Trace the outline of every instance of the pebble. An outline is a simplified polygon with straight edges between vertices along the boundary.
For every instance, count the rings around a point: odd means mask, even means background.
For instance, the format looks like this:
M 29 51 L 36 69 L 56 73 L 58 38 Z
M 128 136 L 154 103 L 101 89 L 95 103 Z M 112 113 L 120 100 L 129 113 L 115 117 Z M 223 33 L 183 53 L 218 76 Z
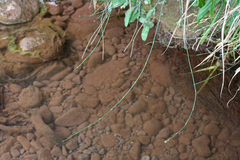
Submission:
M 18 136 L 17 139 L 17 140 L 23 147 L 27 152 L 30 148 L 31 147 L 30 142 L 26 137 L 22 136 Z
M 40 160 L 44 159 L 49 160 L 53 160 L 52 156 L 49 150 L 48 150 L 44 148 L 45 149 L 42 149 L 37 152 L 38 156 L 38 159 Z
M 175 107 L 171 105 L 169 106 L 168 107 L 168 113 L 173 116 L 175 116 L 177 113 L 178 109 Z
M 31 108 L 38 107 L 41 103 L 43 99 L 41 91 L 36 87 L 32 86 L 30 86 L 28 87 L 23 89 L 18 97 L 19 98 L 19 102 L 18 103 L 21 107 L 26 108 Z
M 55 120 L 55 124 L 59 126 L 67 127 L 72 126 L 76 126 L 84 122 L 89 118 L 90 114 L 89 112 L 85 111 L 84 111 L 80 108 L 70 108 L 67 112 L 56 118 L 58 119 Z
M 168 128 L 164 128 L 162 129 L 161 129 L 156 137 L 156 138 L 165 139 L 169 137 L 170 133 L 170 129 Z
M 205 135 L 203 135 L 197 138 L 192 141 L 192 145 L 194 148 L 195 149 L 196 149 L 198 156 L 206 158 L 210 156 L 211 155 L 211 151 L 209 147 L 210 141 L 209 137 Z
M 141 157 L 141 160 L 150 160 L 150 156 L 149 155 L 145 155 Z
M 74 82 L 70 80 L 65 80 L 62 85 L 62 86 L 65 90 L 69 90 L 73 88 L 75 86 L 75 82 Z
M 235 147 L 240 147 L 240 131 L 236 130 L 238 131 L 234 131 L 231 136 L 230 139 L 230 144 Z
M 39 108 L 37 112 L 42 118 L 45 123 L 48 124 L 52 122 L 53 114 L 52 113 L 46 105 L 43 105 L 43 106 Z
M 116 145 L 117 138 L 116 140 L 116 137 L 114 135 L 110 134 L 101 134 L 101 141 L 103 145 L 103 146 L 111 148 L 109 147 L 112 147 Z
M 192 140 L 193 140 L 194 136 L 193 134 L 189 133 L 187 134 L 182 134 L 179 139 L 179 142 L 186 145 L 190 145 Z
M 97 98 L 91 95 L 83 94 L 84 93 L 79 93 L 75 98 L 74 100 L 79 104 L 83 106 L 83 107 L 92 108 L 96 108 L 99 104 L 100 100 Z
M 230 129 L 226 127 L 227 128 L 223 128 L 220 132 L 217 138 L 222 141 L 225 142 L 230 138 L 231 133 Z
M 61 92 L 62 91 L 59 91 L 55 92 L 51 99 L 51 101 L 49 103 L 50 106 L 57 106 L 61 105 L 63 100 L 63 96 Z
M 19 150 L 17 149 L 13 149 L 12 151 L 11 149 L 11 154 L 13 158 L 15 158 L 19 156 L 20 154 Z
M 97 153 L 93 153 L 91 156 L 91 160 L 101 160 L 101 156 Z
M 71 140 L 68 140 L 65 146 L 68 150 L 76 150 L 74 149 L 78 148 L 78 144 L 77 140 L 73 139 L 69 139 Z
M 58 157 L 62 156 L 62 152 L 60 147 L 54 146 L 52 150 L 51 149 L 51 154 Z
M 38 150 L 40 150 L 42 147 L 41 143 L 39 141 L 35 141 L 34 139 L 30 142 L 31 146 L 32 146 Z
M 211 123 L 205 126 L 203 132 L 207 135 L 209 135 L 212 136 L 210 135 L 214 136 L 218 135 L 220 131 L 219 127 L 215 124 L 213 123 Z
M 163 128 L 163 124 L 158 120 L 153 118 L 153 119 L 146 121 L 143 125 L 143 130 L 149 135 L 154 135 L 158 134 L 161 129 Z
M 64 69 L 51 77 L 50 80 L 55 81 L 60 81 L 61 80 L 68 74 L 72 71 L 72 68 L 70 67 L 68 67 Z
M 49 139 L 44 136 L 40 138 L 39 141 L 44 148 L 52 149 L 54 145 L 54 143 L 49 140 Z
M 116 27 L 106 30 L 105 35 L 106 38 L 112 39 L 114 37 L 119 37 L 123 35 L 124 33 L 124 28 L 122 27 Z
M 11 154 L 8 152 L 4 153 L 1 155 L 1 160 L 11 160 L 12 158 Z
M 139 160 L 141 155 L 141 146 L 140 142 L 136 141 L 138 142 L 135 142 L 131 149 L 130 148 L 129 154 L 133 160 Z
M 117 49 L 113 46 L 109 44 L 105 44 L 105 48 L 104 48 L 109 55 L 112 56 L 116 53 Z
M 13 93 L 20 93 L 22 91 L 23 87 L 17 84 L 12 83 L 8 85 L 8 90 Z
M 133 105 L 131 105 L 129 109 L 129 113 L 134 114 L 140 113 L 146 111 L 147 107 L 147 103 L 142 100 L 140 100 L 136 101 Z

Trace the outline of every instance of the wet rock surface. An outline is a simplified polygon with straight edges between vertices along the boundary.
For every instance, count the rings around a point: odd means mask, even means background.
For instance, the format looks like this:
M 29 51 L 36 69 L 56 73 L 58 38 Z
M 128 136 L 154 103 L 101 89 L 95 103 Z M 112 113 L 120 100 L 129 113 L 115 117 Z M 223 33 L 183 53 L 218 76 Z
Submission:
M 49 159 L 74 160 L 80 159 L 85 160 L 116 159 L 123 160 L 127 159 L 131 160 L 190 159 L 228 159 L 232 160 L 239 159 L 239 149 L 240 143 L 239 128 L 228 125 L 218 117 L 200 106 L 196 108 L 185 129 L 173 139 L 165 143 L 163 142 L 180 129 L 186 121 L 191 111 L 193 101 L 187 98 L 176 90 L 171 80 L 172 76 L 170 71 L 171 55 L 167 54 L 163 57 L 158 56 L 163 49 L 157 45 L 149 63 L 136 85 L 129 94 L 115 108 L 111 109 L 122 97 L 134 82 L 142 68 L 150 47 L 140 40 L 140 36 L 135 40 L 134 53 L 130 58 L 130 49 L 122 52 L 130 40 L 129 35 L 134 32 L 135 26 L 131 25 L 126 28 L 119 25 L 124 20 L 115 18 L 110 19 L 109 25 L 114 27 L 107 28 L 105 42 L 107 47 L 106 52 L 107 56 L 102 60 L 102 54 L 96 54 L 92 61 L 88 60 L 81 66 L 77 67 L 82 61 L 83 51 L 86 47 L 84 43 L 88 38 L 77 33 L 89 35 L 92 29 L 74 30 L 80 20 L 82 26 L 90 21 L 83 19 L 79 20 L 78 13 L 87 10 L 89 4 L 78 0 L 73 1 L 63 1 L 60 6 L 50 7 L 50 19 L 44 19 L 54 22 L 59 21 L 64 22 L 74 41 L 68 45 L 70 53 L 68 57 L 49 63 L 40 71 L 36 75 L 35 81 L 24 84 L 11 82 L 5 90 L 5 108 L 0 114 L 6 120 L 0 121 L 0 158 L 4 160 L 9 159 Z M 109 114 L 100 121 L 63 143 L 62 140 L 93 123 L 111 110 Z M 101 43 L 96 53 L 102 53 L 103 48 Z M 87 49 L 86 55 L 91 52 L 91 47 Z M 72 22 L 68 22 L 71 16 Z

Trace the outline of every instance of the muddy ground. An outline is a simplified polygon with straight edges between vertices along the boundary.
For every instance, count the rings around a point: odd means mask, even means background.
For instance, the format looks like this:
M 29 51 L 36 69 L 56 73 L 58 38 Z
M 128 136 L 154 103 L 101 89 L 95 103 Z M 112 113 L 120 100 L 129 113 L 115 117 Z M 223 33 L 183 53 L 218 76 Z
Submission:
M 27 79 L 21 80 L 8 79 L 8 81 L 2 81 L 4 85 L 4 106 L 0 114 L 0 152 L 1 160 L 21 159 L 58 160 L 142 160 L 199 160 L 210 159 L 235 160 L 240 158 L 240 129 L 237 124 L 228 117 L 234 117 L 222 107 L 226 104 L 228 97 L 220 101 L 218 93 L 221 86 L 221 81 L 220 77 L 208 84 L 199 95 L 196 108 L 185 129 L 169 142 L 163 142 L 183 127 L 192 109 L 194 94 L 185 51 L 181 49 L 170 49 L 163 55 L 164 47 L 156 43 L 146 68 L 133 89 L 129 93 L 116 107 L 112 108 L 122 97 L 134 83 L 143 68 L 151 46 L 142 41 L 139 35 L 135 41 L 132 56 L 130 56 L 130 47 L 123 52 L 130 40 L 135 28 L 135 23 L 125 28 L 122 16 L 111 18 L 105 33 L 104 58 L 102 60 L 102 42 L 84 64 L 78 68 L 78 66 L 94 47 L 95 41 L 87 50 L 86 55 L 82 55 L 90 36 L 99 24 L 97 16 L 80 18 L 79 15 L 89 15 L 94 11 L 92 6 L 79 0 L 72 1 L 62 1 L 62 10 L 55 6 L 51 7 L 45 21 L 50 21 L 64 29 L 70 38 L 66 42 L 62 58 L 51 62 L 44 63 L 43 68 Z M 109 114 L 100 121 L 65 142 L 63 140 L 102 117 L 111 110 Z M 208 75 L 197 75 L 196 81 L 203 79 Z M 152 30 L 147 41 L 151 41 L 154 33 Z M 230 106 L 235 106 L 240 101 L 235 101 Z M 212 85 L 219 85 L 215 89 L 211 88 Z M 195 56 L 195 52 L 190 52 Z

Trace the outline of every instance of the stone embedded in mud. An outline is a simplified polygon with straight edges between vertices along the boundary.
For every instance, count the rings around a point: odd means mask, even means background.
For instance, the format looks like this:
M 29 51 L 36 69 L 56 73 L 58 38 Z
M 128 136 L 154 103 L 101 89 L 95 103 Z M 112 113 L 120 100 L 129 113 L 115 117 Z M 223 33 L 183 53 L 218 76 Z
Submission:
M 219 127 L 215 124 L 213 123 L 211 123 L 207 125 L 204 127 L 204 129 L 203 133 L 207 134 L 205 135 L 217 136 L 218 135 L 220 131 Z
M 116 27 L 106 30 L 105 35 L 106 38 L 112 39 L 114 37 L 119 37 L 123 36 L 124 32 L 124 28 L 122 27 Z
M 144 112 L 147 108 L 147 103 L 142 100 L 140 100 L 136 101 L 131 107 L 130 105 L 129 112 L 129 113 L 134 114 L 141 113 L 139 112 Z
M 91 108 L 96 108 L 99 104 L 99 99 L 90 95 L 85 94 L 81 93 L 79 93 L 78 96 L 76 96 L 75 100 L 76 102 L 84 107 Z
M 208 145 L 210 144 L 210 140 L 208 136 L 204 135 L 201 136 L 193 140 L 192 143 L 193 147 L 197 150 L 198 156 L 206 158 L 210 156 L 211 155 L 211 151 Z
M 85 111 L 84 111 L 80 108 L 71 108 L 71 109 L 67 111 L 67 112 L 60 116 L 55 120 L 55 124 L 59 126 L 69 127 L 72 126 L 76 126 L 84 122 L 89 118 L 90 114 L 89 112 Z
M 154 135 L 158 134 L 161 129 L 163 128 L 163 124 L 158 120 L 154 118 L 153 119 L 146 121 L 143 125 L 143 130 L 149 135 Z
M 18 98 L 19 98 L 19 102 L 18 102 L 21 107 L 26 108 L 32 108 L 37 107 L 41 104 L 42 100 L 43 99 L 42 94 L 38 88 L 33 86 L 30 86 L 28 87 L 24 89 L 23 89 Z
M 40 81 L 44 80 L 49 79 L 55 74 L 59 72 L 65 68 L 67 67 L 61 62 L 59 61 L 53 61 L 55 62 L 50 62 L 49 65 L 42 70 L 38 73 L 37 74 L 37 78 L 35 78 L 39 81 Z
M 116 144 L 117 139 L 114 135 L 110 134 L 101 134 L 101 140 L 104 147 L 114 147 Z
M 139 160 L 141 155 L 141 145 L 139 141 L 135 142 L 135 143 L 131 149 L 130 148 L 129 154 L 133 160 Z
M 30 21 L 38 14 L 40 6 L 39 0 L 23 0 L 25 1 L 19 0 L 6 0 L 4 1 L 0 1 L 0 23 L 7 24 L 11 24 L 22 23 Z

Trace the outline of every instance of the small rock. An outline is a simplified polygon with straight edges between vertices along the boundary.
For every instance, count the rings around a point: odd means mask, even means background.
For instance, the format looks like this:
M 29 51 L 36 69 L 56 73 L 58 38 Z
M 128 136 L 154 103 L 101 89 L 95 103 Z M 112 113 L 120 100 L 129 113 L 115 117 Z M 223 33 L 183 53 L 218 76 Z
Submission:
M 63 139 L 66 139 L 69 135 L 70 137 L 71 131 L 70 130 L 64 127 L 60 127 L 56 126 L 55 129 L 55 133 L 60 137 Z
M 17 140 L 23 147 L 27 152 L 31 147 L 30 142 L 26 137 L 22 136 L 18 136 L 17 139 Z
M 149 155 L 145 155 L 141 157 L 141 160 L 150 160 L 150 156 Z
M 57 106 L 61 105 L 63 100 L 63 96 L 61 92 L 62 91 L 59 91 L 55 92 L 55 93 L 52 98 L 50 102 L 49 103 L 50 106 Z
M 234 131 L 231 136 L 230 139 L 230 144 L 235 147 L 240 147 L 240 131 Z
M 40 116 L 41 115 L 42 118 L 45 123 L 47 124 L 51 123 L 52 119 L 53 116 L 51 111 L 50 111 L 46 105 L 45 105 L 41 107 L 40 108 L 37 112 Z
M 208 145 L 210 144 L 210 140 L 208 136 L 204 135 L 201 136 L 197 138 L 192 141 L 192 144 L 194 148 L 195 150 L 196 148 L 198 156 L 206 158 L 210 156 L 211 155 L 211 151 Z
M 46 79 L 50 79 L 52 76 L 53 75 L 59 72 L 65 68 L 67 67 L 61 62 L 59 61 L 55 61 L 51 63 L 50 62 L 49 66 L 46 67 L 37 74 L 37 78 L 35 78 L 39 81 L 46 80 Z
M 116 142 L 117 140 L 115 136 L 110 134 L 102 134 L 101 137 L 101 139 L 103 146 L 108 147 L 112 147 L 116 145 Z
M 13 158 L 15 158 L 19 156 L 20 154 L 19 150 L 17 149 L 13 149 L 12 151 L 11 149 L 11 154 Z
M 91 156 L 91 160 L 101 160 L 101 156 L 97 153 L 93 153 Z
M 146 111 L 147 107 L 147 103 L 142 100 L 140 100 L 136 101 L 133 105 L 131 105 L 129 109 L 129 113 L 134 114 L 135 114 Z
M 55 120 L 55 124 L 61 126 L 69 127 L 70 126 L 76 126 L 82 123 L 88 119 L 90 115 L 90 113 L 86 111 L 84 111 L 80 108 L 72 108 L 67 111 L 67 112 L 60 116 Z
M 11 160 L 12 158 L 11 154 L 8 152 L 4 153 L 1 155 L 1 160 Z
M 9 84 L 8 88 L 10 92 L 15 93 L 20 93 L 22 90 L 23 89 L 22 86 L 12 83 L 10 84 Z
M 105 33 L 106 38 L 112 39 L 114 37 L 119 37 L 123 35 L 124 33 L 124 28 L 122 27 L 113 27 L 115 28 L 108 29 Z
M 116 49 L 115 47 L 109 44 L 106 44 L 104 48 L 109 55 L 111 56 L 115 54 L 117 50 Z
M 158 134 L 158 132 L 162 129 L 163 125 L 160 121 L 154 118 L 153 119 L 146 121 L 143 126 L 143 130 L 149 135 L 154 135 Z
M 45 148 L 47 148 L 52 149 L 54 145 L 54 143 L 44 136 L 42 137 L 41 137 L 39 141 L 41 145 Z
M 211 123 L 205 126 L 203 131 L 206 135 L 210 135 L 214 136 L 218 135 L 220 131 L 219 127 L 215 124 L 213 123 Z
M 33 146 L 35 149 L 40 150 L 42 148 L 43 148 L 39 141 L 32 140 L 30 143 L 32 147 Z
M 168 128 L 163 128 L 163 130 L 162 128 L 157 136 L 157 138 L 164 139 L 168 138 L 170 133 L 170 129 Z
M 226 142 L 230 137 L 231 133 L 230 129 L 226 127 L 227 128 L 223 128 L 220 132 L 218 136 L 218 139 L 224 142 Z
M 70 67 L 68 67 L 63 70 L 59 72 L 50 78 L 50 80 L 55 81 L 59 81 L 63 79 L 64 77 L 72 71 L 72 68 Z
M 76 102 L 84 107 L 91 108 L 96 108 L 99 104 L 99 99 L 90 95 L 85 94 L 81 93 L 79 93 L 78 96 L 76 96 L 75 100 Z
M 63 9 L 61 5 L 54 4 L 56 3 L 54 2 L 50 2 L 52 3 L 47 3 L 49 7 L 48 12 L 52 15 L 60 15 L 63 11 Z
M 138 140 L 142 143 L 140 144 L 146 145 L 150 144 L 151 140 L 150 136 L 138 136 Z
M 66 90 L 72 89 L 75 85 L 75 83 L 70 80 L 67 80 L 63 82 L 62 87 Z
M 19 98 L 19 102 L 18 102 L 21 107 L 26 108 L 31 108 L 38 107 L 41 103 L 43 99 L 42 94 L 38 88 L 33 86 L 29 86 L 29 87 L 23 89 L 18 98 Z
M 82 154 L 78 155 L 78 160 L 89 160 L 89 155 L 85 154 Z
M 127 113 L 125 117 L 125 124 L 131 128 L 133 128 L 135 124 L 134 125 L 134 120 L 132 114 L 131 113 Z
M 99 64 L 101 64 L 105 62 L 106 57 L 105 56 L 107 55 L 104 54 L 104 59 L 102 59 L 102 52 L 99 52 L 92 54 L 89 58 L 87 65 L 88 68 L 94 68 Z
M 49 150 L 48 150 L 44 148 L 45 149 L 42 149 L 36 153 L 38 153 L 38 159 L 41 160 L 53 160 L 52 156 Z
M 62 152 L 60 147 L 54 146 L 52 150 L 51 149 L 51 154 L 58 157 L 62 156 Z
M 66 145 L 65 145 L 68 150 L 73 150 L 77 148 L 78 148 L 78 143 L 75 139 L 71 139 L 67 141 Z
M 175 107 L 171 105 L 169 106 L 168 107 L 168 113 L 173 116 L 175 116 L 177 113 L 178 109 Z
M 179 142 L 186 145 L 190 145 L 192 140 L 194 137 L 194 135 L 190 133 L 188 134 L 182 134 L 179 139 Z
M 113 94 L 100 92 L 98 95 L 98 97 L 102 104 L 106 104 L 112 101 L 114 99 L 113 95 L 114 96 Z
M 38 88 L 44 87 L 45 85 L 46 84 L 42 84 L 42 83 L 38 81 L 34 81 L 33 83 L 33 87 L 34 86 Z
M 132 147 L 129 152 L 129 154 L 133 160 L 139 160 L 141 155 L 141 146 L 140 142 L 136 141 L 138 142 L 135 142 L 135 143 Z

